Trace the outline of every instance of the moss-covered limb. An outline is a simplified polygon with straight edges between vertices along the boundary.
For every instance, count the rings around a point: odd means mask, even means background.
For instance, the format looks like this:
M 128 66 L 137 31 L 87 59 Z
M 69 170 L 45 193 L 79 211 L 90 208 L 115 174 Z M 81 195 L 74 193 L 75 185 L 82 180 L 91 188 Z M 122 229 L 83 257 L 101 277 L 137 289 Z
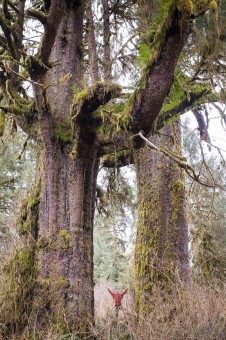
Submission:
M 117 84 L 101 82 L 97 82 L 91 87 L 86 89 L 81 92 L 75 94 L 73 102 L 71 106 L 71 111 L 72 119 L 78 123 L 82 123 L 87 120 L 86 116 L 89 116 L 102 105 L 106 104 L 112 98 L 120 96 L 121 92 L 121 87 Z
M 8 0 L 8 3 L 9 7 L 15 11 L 15 13 L 19 14 L 20 11 L 19 10 L 15 5 L 13 2 L 14 1 Z
M 128 149 L 124 150 L 116 151 L 115 153 L 107 154 L 102 157 L 100 162 L 100 166 L 104 167 L 109 168 L 121 167 L 133 164 L 134 162 L 134 150 L 129 150 Z
M 157 31 L 153 42 L 150 46 L 150 57 L 140 83 L 131 100 L 132 104 L 131 114 L 133 118 L 132 129 L 133 132 L 138 132 L 139 130 L 150 131 L 154 121 L 157 117 L 168 94 L 172 84 L 175 70 L 178 59 L 183 48 L 190 33 L 190 22 L 186 20 L 181 28 L 178 19 L 178 10 L 174 1 L 169 7 L 163 23 Z
M 175 103 L 176 105 L 168 109 L 166 109 L 170 106 L 164 106 L 156 120 L 154 129 L 158 130 L 168 123 L 171 123 L 171 121 L 177 119 L 178 114 L 182 114 L 190 110 L 198 105 L 205 103 L 208 98 L 208 102 L 213 102 L 218 100 L 216 96 L 216 95 L 213 94 L 211 89 L 205 88 L 207 89 L 200 89 L 200 92 L 190 92 L 189 95 L 189 99 L 188 97 L 184 95 L 184 99 L 177 104 L 177 102 Z
M 0 25 L 1 27 L 7 42 L 8 47 L 11 55 L 14 59 L 17 59 L 17 54 L 15 45 L 13 39 L 12 40 L 11 30 L 10 26 L 7 25 L 4 19 L 2 14 L 0 12 Z
M 47 15 L 44 13 L 36 9 L 33 9 L 31 8 L 27 10 L 26 13 L 28 16 L 36 19 L 44 25 L 45 24 L 47 19 Z
M 31 75 L 32 76 L 36 76 L 34 75 L 40 74 L 46 71 L 47 70 L 47 66 L 44 64 L 40 58 L 35 56 L 27 55 L 24 61 L 24 65 L 27 70 L 28 70 Z
M 16 90 L 10 85 L 10 81 L 8 78 L 6 81 L 6 89 L 7 95 L 8 95 L 10 100 L 14 103 L 14 105 L 19 107 L 22 109 L 26 110 L 26 107 L 29 111 L 34 105 L 34 101 L 33 100 L 29 100 L 26 98 L 20 96 L 17 90 Z
M 29 109 L 23 109 L 19 107 L 15 107 L 14 105 L 3 105 L 5 106 L 0 106 L 0 109 L 4 111 L 6 113 L 10 113 L 20 116 L 25 116 L 29 114 L 30 112 L 31 114 L 31 109 L 27 110 Z

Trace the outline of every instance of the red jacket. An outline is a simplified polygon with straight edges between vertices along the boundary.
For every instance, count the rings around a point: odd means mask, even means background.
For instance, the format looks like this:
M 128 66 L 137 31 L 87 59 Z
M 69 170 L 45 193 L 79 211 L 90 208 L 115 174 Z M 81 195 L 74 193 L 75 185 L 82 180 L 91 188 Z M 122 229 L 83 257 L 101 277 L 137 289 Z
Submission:
M 108 288 L 109 293 L 111 294 L 114 300 L 114 303 L 116 307 L 117 307 L 121 306 L 121 302 L 123 297 L 126 293 L 128 289 L 127 289 L 122 293 L 114 293 Z

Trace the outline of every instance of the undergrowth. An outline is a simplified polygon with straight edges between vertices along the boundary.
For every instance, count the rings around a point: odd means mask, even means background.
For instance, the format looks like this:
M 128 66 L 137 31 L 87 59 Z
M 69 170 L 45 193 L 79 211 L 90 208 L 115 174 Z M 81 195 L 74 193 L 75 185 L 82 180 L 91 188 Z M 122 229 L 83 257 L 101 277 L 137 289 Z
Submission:
M 123 302 L 123 307 L 116 318 L 113 302 L 107 290 L 107 285 L 98 291 L 98 286 L 95 293 L 96 302 L 95 311 L 95 326 L 91 326 L 91 333 L 80 337 L 75 334 L 65 333 L 58 328 L 58 332 L 50 323 L 48 329 L 40 331 L 35 331 L 35 319 L 29 320 L 27 326 L 22 334 L 11 334 L 8 339 L 19 340 L 31 339 L 42 340 L 72 340 L 87 339 L 110 340 L 180 340 L 184 339 L 203 340 L 222 340 L 226 338 L 226 320 L 225 316 L 226 308 L 226 289 L 219 291 L 213 289 L 206 286 L 193 285 L 187 290 L 175 289 L 175 295 L 169 299 L 163 299 L 161 293 L 155 300 L 152 313 L 148 316 L 137 315 L 134 307 L 133 300 L 129 294 Z M 4 318 L 4 308 L 0 305 L 1 323 Z M 101 294 L 101 304 L 99 299 Z M 6 339 L 0 337 L 1 340 Z

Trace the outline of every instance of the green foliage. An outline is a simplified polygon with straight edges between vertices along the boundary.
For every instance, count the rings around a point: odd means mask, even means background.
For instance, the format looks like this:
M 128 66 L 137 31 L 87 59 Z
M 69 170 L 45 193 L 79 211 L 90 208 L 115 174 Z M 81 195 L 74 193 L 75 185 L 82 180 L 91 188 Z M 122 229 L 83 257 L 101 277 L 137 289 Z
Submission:
M 128 263 L 130 262 L 133 236 L 134 231 L 133 229 L 135 224 L 134 220 L 136 215 L 135 209 L 136 205 L 134 194 L 134 188 L 125 178 L 122 171 L 114 173 L 114 171 L 102 171 L 101 177 L 101 187 L 98 185 L 97 192 L 97 211 L 95 220 L 94 237 L 94 271 L 95 281 L 98 282 L 108 280 L 116 282 L 120 285 L 124 283 L 127 286 L 133 284 L 132 281 L 133 274 L 131 272 L 127 276 Z

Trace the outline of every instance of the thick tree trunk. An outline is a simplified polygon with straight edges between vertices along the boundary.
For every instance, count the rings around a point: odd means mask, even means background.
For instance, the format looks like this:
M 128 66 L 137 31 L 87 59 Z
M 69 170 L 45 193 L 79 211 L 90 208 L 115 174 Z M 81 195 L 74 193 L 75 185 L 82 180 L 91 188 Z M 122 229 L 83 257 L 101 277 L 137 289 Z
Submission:
M 135 159 L 136 165 L 138 185 L 138 226 L 135 253 L 136 298 L 139 311 L 146 311 L 151 308 L 151 302 L 156 288 L 159 287 L 165 291 L 172 292 L 172 284 L 180 281 L 189 282 L 188 236 L 186 216 L 185 198 L 184 177 L 183 172 L 173 160 L 161 154 L 146 147 L 137 152 Z M 162 137 L 152 137 L 152 142 L 157 145 L 160 143 L 174 152 L 180 153 L 180 140 L 178 136 L 178 128 L 172 127 L 168 125 L 161 130 Z
M 51 132 L 54 127 L 49 116 L 41 121 L 42 136 L 44 140 L 43 159 L 43 166 L 41 182 L 40 206 L 37 244 L 37 283 L 34 301 L 34 305 L 40 316 L 39 320 L 40 324 L 45 323 L 47 313 L 53 322 L 57 320 L 61 325 L 61 330 L 66 326 L 73 331 L 86 331 L 93 318 L 93 224 L 96 180 L 98 167 L 97 152 L 95 142 L 91 145 L 83 141 L 79 141 L 78 152 L 74 159 L 70 156 L 66 147 L 62 148 L 61 142 L 51 138 Z

